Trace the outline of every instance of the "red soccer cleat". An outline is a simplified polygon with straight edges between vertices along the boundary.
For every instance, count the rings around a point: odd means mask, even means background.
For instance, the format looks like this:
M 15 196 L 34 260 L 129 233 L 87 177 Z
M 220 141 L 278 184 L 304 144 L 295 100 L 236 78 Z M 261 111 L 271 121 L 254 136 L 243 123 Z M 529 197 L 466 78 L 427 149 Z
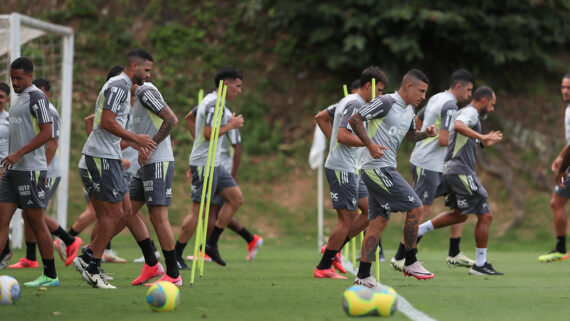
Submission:
M 77 237 L 74 237 L 74 242 L 70 245 L 65 248 L 66 257 L 65 262 L 65 266 L 69 266 L 77 255 L 83 243 L 81 238 Z
M 142 268 L 141 273 L 133 282 L 132 280 L 132 285 L 140 285 L 152 279 L 152 278 L 160 276 L 164 274 L 164 270 L 160 262 L 153 266 L 150 266 L 145 263 Z
M 144 285 L 147 286 L 151 286 L 158 282 L 164 281 L 169 282 L 177 286 L 181 286 L 182 284 L 182 279 L 180 274 L 177 278 L 173 278 L 169 276 L 165 273 L 161 278 L 151 283 L 148 283 Z
M 248 254 L 246 258 L 247 261 L 253 260 L 256 256 L 257 252 L 263 243 L 263 239 L 258 235 L 254 235 L 254 236 L 252 241 L 248 243 Z
M 342 252 L 338 251 L 334 258 L 332 262 L 332 266 L 338 270 L 340 272 L 344 274 L 346 273 L 346 269 L 344 268 L 342 262 L 341 253 Z M 324 245 L 321 249 L 321 253 L 325 253 L 324 252 L 326 249 L 326 245 Z
M 38 268 L 38 261 L 36 260 L 34 261 L 26 259 L 28 258 L 23 257 L 17 261 L 17 263 L 8 266 L 8 268 L 16 269 L 19 268 Z
M 341 279 L 348 279 L 345 277 L 340 275 L 334 271 L 335 270 L 331 268 L 329 269 L 321 270 L 317 268 L 315 268 L 314 275 L 315 278 L 322 278 Z

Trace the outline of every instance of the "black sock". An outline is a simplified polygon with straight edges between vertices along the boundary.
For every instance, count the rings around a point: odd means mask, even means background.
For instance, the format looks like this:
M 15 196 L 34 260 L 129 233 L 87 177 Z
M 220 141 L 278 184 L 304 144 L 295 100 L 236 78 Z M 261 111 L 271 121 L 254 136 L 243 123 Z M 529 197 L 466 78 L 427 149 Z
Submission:
M 244 226 L 241 231 L 239 233 L 240 237 L 241 235 L 247 243 L 249 243 L 253 241 L 253 236 Z
M 10 246 L 9 245 L 9 241 L 7 240 L 6 244 L 1 254 L 2 254 L 2 256 L 6 255 L 11 252 Z
M 350 238 L 347 236 L 339 250 L 340 252 L 349 241 L 350 243 Z
M 110 250 L 111 248 L 111 241 L 109 241 L 106 247 L 106 250 Z
M 88 268 L 87 266 L 87 271 L 91 274 L 96 274 L 100 273 L 101 258 L 92 258 L 90 262 Z
M 176 254 L 174 249 L 169 251 L 163 250 L 162 250 L 164 257 L 164 258 L 166 265 L 166 273 L 169 277 L 173 278 L 177 278 L 179 276 L 179 272 L 176 259 Z
M 158 251 L 157 250 L 157 249 L 153 240 L 151 238 L 151 246 L 154 252 Z
M 417 243 L 418 245 L 423 236 L 418 236 L 416 241 L 416 245 L 417 247 Z
M 175 247 L 175 251 L 177 259 L 178 258 L 182 258 L 182 254 L 187 244 L 188 243 L 182 243 L 178 241 L 177 240 Z
M 70 235 L 75 236 L 79 235 L 79 232 L 76 231 L 72 228 L 74 227 L 71 227 L 68 232 Z
M 318 269 L 322 270 L 326 269 L 330 269 L 332 265 L 332 262 L 335 256 L 338 251 L 336 250 L 332 250 L 326 249 L 322 257 L 320 262 L 317 267 Z
M 380 237 L 378 242 L 379 250 L 379 256 L 383 256 L 383 250 L 381 238 Z
M 81 256 L 82 260 L 86 263 L 88 264 L 90 263 L 92 258 L 93 252 L 88 246 L 86 250 Z
M 57 277 L 55 266 L 54 259 L 42 259 L 44 271 L 44 275 L 48 277 L 53 279 Z
M 212 247 L 217 247 L 218 241 L 220 236 L 224 230 L 223 228 L 220 228 L 216 226 L 214 226 L 214 227 L 209 238 L 208 238 L 206 244 Z
M 26 242 L 26 257 L 28 260 L 35 261 L 37 260 L 36 253 L 36 242 Z
M 561 253 L 566 253 L 566 235 L 561 235 L 563 236 L 557 236 L 557 239 L 556 250 Z
M 451 257 L 453 257 L 459 254 L 460 250 L 460 248 L 459 247 L 461 238 L 460 237 L 458 238 L 450 238 L 449 248 L 448 255 Z
M 155 266 L 158 262 L 153 250 L 152 249 L 150 238 L 146 238 L 146 239 L 137 242 L 142 252 L 145 259 L 145 263 L 150 266 Z
M 59 226 L 57 230 L 52 233 L 54 235 L 61 239 L 66 245 L 67 246 L 69 246 L 74 242 L 75 238 L 67 232 L 60 226 Z
M 405 249 L 405 245 L 402 243 L 400 243 L 397 251 L 394 257 L 397 260 L 401 260 L 405 258 L 406 254 Z
M 359 269 L 357 275 L 358 278 L 362 279 L 366 278 L 370 276 L 370 271 L 372 263 L 368 263 L 366 262 L 360 261 Z
M 417 251 L 418 250 L 414 248 L 407 251 L 406 250 L 405 261 L 405 266 L 408 266 L 416 262 L 417 260 L 416 255 Z

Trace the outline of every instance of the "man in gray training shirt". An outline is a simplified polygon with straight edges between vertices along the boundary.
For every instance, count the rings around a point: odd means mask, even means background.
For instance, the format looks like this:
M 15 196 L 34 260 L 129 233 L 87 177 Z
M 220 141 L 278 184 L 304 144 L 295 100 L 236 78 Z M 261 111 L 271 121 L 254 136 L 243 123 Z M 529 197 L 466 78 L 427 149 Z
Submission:
M 377 287 L 377 282 L 370 274 L 371 263 L 374 259 L 378 242 L 392 212 L 407 212 L 404 228 L 404 235 L 406 250 L 406 258 L 403 270 L 405 276 L 413 276 L 419 279 L 428 279 L 433 278 L 433 274 L 425 269 L 416 258 L 416 250 L 417 228 L 422 207 L 422 202 L 411 187 L 397 171 L 396 154 L 404 137 L 417 141 L 437 135 L 435 126 L 428 126 L 424 132 L 418 131 L 415 126 L 415 115 L 414 110 L 425 98 L 429 83 L 427 76 L 422 72 L 416 69 L 412 69 L 405 74 L 402 80 L 400 88 L 397 92 L 377 98 L 364 106 L 350 118 L 349 122 L 355 132 L 366 147 L 368 151 L 361 155 L 362 177 L 369 193 L 369 224 L 366 230 L 365 239 L 362 245 L 360 266 L 354 283 L 370 287 Z M 364 121 L 368 126 L 365 130 Z
M 6 83 L 0 82 L 0 161 L 8 154 L 9 150 L 9 118 L 8 113 L 4 108 L 8 106 L 10 99 L 10 88 Z M 0 253 L 0 269 L 4 269 L 13 255 L 8 242 L 6 242 L 6 246 L 4 248 Z M 0 166 L 0 178 L 3 174 L 4 169 Z
M 486 86 L 482 86 L 475 90 L 471 103 L 456 113 L 450 133 L 450 141 L 445 158 L 443 178 L 447 190 L 446 203 L 453 211 L 438 214 L 435 218 L 420 225 L 418 233 L 418 238 L 436 228 L 440 228 L 468 220 L 467 214 L 477 214 L 477 223 L 475 229 L 476 255 L 476 261 L 468 273 L 472 275 L 500 275 L 486 259 L 487 246 L 492 216 L 488 201 L 488 194 L 476 174 L 475 170 L 476 152 L 478 147 L 484 147 L 493 145 L 502 139 L 502 133 L 498 131 L 482 134 L 480 117 L 493 111 L 496 101 L 496 96 L 492 89 Z

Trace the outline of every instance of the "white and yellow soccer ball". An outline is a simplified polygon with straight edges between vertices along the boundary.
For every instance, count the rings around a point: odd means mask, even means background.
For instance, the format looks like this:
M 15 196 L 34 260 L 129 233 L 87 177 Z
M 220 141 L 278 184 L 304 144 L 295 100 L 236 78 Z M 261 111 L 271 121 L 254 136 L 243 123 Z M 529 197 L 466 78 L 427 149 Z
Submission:
M 378 316 L 389 317 L 395 313 L 397 306 L 397 293 L 393 288 L 383 285 L 379 287 L 371 289 L 361 285 L 354 285 L 347 289 L 343 294 L 343 308 L 347 315 L 355 317 L 368 316 Z
M 153 285 L 148 289 L 146 299 L 148 303 L 152 310 L 159 312 L 164 312 L 173 311 L 178 305 L 180 301 L 180 292 L 177 286 L 169 282 L 161 281 Z
M 21 293 L 21 289 L 19 284 L 17 280 L 10 276 L 2 275 L 4 276 L 0 276 L 0 304 L 14 304 L 20 297 Z

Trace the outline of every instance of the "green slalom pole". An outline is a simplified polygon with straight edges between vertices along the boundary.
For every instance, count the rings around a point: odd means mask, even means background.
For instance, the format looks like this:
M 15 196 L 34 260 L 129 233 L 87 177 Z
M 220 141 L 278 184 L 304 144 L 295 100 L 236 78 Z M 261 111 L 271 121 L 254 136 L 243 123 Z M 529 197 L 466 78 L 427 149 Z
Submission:
M 200 206 L 197 229 L 195 235 L 194 258 L 192 263 L 191 280 L 190 284 L 193 285 L 195 276 L 196 265 L 199 255 L 198 256 L 201 238 L 199 234 L 203 229 L 199 228 L 204 224 L 203 217 L 204 211 L 204 207 L 206 196 L 207 185 L 209 180 L 210 167 L 213 165 L 212 161 L 213 141 L 210 136 L 208 154 L 207 159 L 206 166 L 202 172 L 204 179 L 203 189 L 202 189 Z M 221 93 L 219 90 L 214 113 L 216 115 L 219 108 L 219 105 Z M 214 124 L 215 126 L 219 126 L 219 122 Z M 222 85 L 223 81 L 220 81 L 220 86 Z M 199 175 L 201 170 L 198 167 Z
M 201 101 L 203 100 L 204 93 L 204 90 L 202 89 L 200 89 L 198 95 L 198 104 L 202 102 Z
M 348 96 L 348 93 L 347 86 L 345 83 L 343 86 L 344 97 Z
M 380 270 L 379 251 L 377 250 L 375 250 L 375 254 L 376 272 L 376 276 L 377 282 L 381 283 L 380 282 Z M 376 79 L 374 78 L 372 78 L 372 99 L 376 98 Z
M 212 165 L 210 168 L 210 172 L 208 189 L 208 195 L 211 195 L 216 156 L 219 134 L 221 123 L 222 116 L 224 112 L 225 106 L 225 99 L 227 91 L 227 86 L 223 86 L 222 92 L 222 96 L 218 112 L 219 113 L 215 113 L 215 120 L 216 122 L 214 128 L 215 132 L 213 138 L 212 136 L 209 138 L 214 140 L 214 145 L 212 159 Z M 202 240 L 201 242 L 204 246 L 204 250 L 200 256 L 200 276 L 203 276 L 204 268 L 205 246 L 207 235 L 207 224 L 209 217 L 210 202 L 213 197 L 208 197 L 207 199 L 205 219 L 203 226 L 203 233 L 201 234 Z

